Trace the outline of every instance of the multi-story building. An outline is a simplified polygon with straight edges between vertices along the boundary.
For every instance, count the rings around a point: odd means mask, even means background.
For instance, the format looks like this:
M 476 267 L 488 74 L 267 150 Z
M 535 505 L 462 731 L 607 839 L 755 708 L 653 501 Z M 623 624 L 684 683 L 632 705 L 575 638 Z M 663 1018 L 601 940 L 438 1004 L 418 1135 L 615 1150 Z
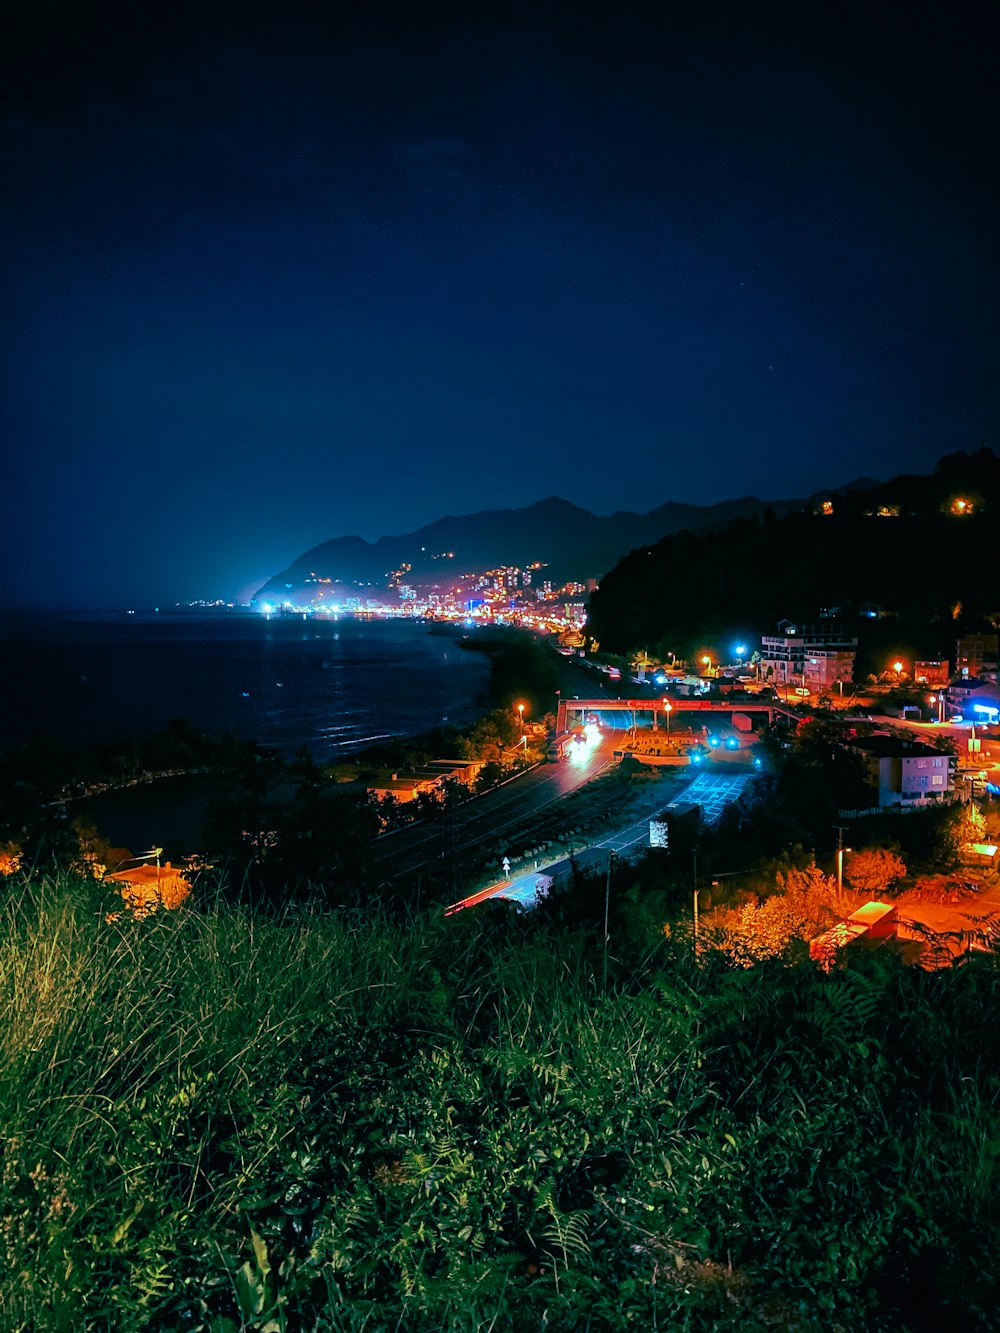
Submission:
M 836 688 L 839 682 L 851 682 L 858 642 L 856 637 L 848 636 L 830 623 L 820 626 L 799 626 L 787 621 L 781 621 L 776 635 L 762 637 L 760 670 L 761 680 L 771 684 L 803 686 L 817 693 L 826 693 Z
M 899 807 L 908 808 L 938 803 L 951 799 L 954 788 L 954 758 L 920 741 L 887 736 L 873 736 L 853 741 L 852 746 L 864 755 L 875 802 L 881 808 Z
M 946 688 L 950 679 L 949 662 L 937 660 L 914 661 L 914 682 L 933 688 Z
M 1000 634 L 975 634 L 964 636 L 957 641 L 956 650 L 956 674 L 987 680 L 995 680 L 998 673 L 998 656 L 1000 656 Z

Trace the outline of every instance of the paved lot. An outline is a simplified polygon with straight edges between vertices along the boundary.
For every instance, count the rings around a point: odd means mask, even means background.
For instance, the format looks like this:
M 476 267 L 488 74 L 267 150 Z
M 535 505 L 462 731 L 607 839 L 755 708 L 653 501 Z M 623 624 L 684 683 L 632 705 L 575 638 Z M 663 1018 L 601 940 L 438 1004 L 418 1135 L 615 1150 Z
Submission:
M 667 809 L 690 804 L 701 805 L 704 822 L 712 824 L 720 817 L 725 806 L 739 797 L 753 775 L 746 773 L 722 773 L 712 770 L 705 770 L 698 774 L 692 783 L 681 792 L 668 804 Z

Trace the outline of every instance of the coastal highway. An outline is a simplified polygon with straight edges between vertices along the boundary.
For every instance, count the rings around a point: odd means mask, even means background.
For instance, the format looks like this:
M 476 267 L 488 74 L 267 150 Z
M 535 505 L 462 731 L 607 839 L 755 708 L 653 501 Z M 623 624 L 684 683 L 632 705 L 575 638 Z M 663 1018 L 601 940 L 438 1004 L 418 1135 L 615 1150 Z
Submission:
M 691 781 L 687 781 L 690 770 L 677 770 L 672 774 L 673 798 L 665 805 L 667 810 L 694 804 L 700 805 L 705 821 L 713 824 L 728 803 L 737 799 L 754 775 L 749 773 L 702 771 Z M 539 875 L 550 867 L 544 864 L 514 873 L 511 878 L 486 886 L 448 909 L 449 914 L 494 897 L 516 902 L 525 907 L 531 907 L 536 900 Z M 638 818 L 611 834 L 590 844 L 590 848 L 606 850 L 615 856 L 627 858 L 649 847 L 649 818 L 663 809 L 662 793 L 658 793 L 658 800 Z M 566 859 L 559 856 L 550 865 Z
M 579 757 L 539 765 L 493 790 L 458 807 L 458 841 L 463 850 L 484 842 L 494 842 L 543 809 L 592 780 L 612 766 L 614 750 L 620 742 L 620 728 L 605 728 L 600 741 Z M 376 840 L 373 849 L 376 863 L 390 873 L 408 873 L 439 860 L 450 848 L 452 832 L 446 823 L 425 822 L 386 834 Z M 627 721 L 623 716 L 620 727 L 624 729 Z
M 628 714 L 609 714 L 599 742 L 580 756 L 542 764 L 495 789 L 459 807 L 457 841 L 462 850 L 501 839 L 532 816 L 605 772 L 613 763 L 613 753 L 629 723 Z M 388 874 L 407 874 L 440 861 L 451 849 L 453 833 L 447 823 L 420 823 L 381 836 L 373 845 L 374 862 Z M 594 674 L 571 660 L 552 654 L 562 696 L 618 697 L 603 681 L 595 682 Z

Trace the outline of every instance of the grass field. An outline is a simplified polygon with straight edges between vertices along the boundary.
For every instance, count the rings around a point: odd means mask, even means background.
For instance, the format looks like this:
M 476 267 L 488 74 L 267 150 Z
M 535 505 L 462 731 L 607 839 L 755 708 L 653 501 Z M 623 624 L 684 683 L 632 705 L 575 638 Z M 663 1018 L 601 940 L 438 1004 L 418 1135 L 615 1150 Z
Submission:
M 711 958 L 696 967 L 683 933 L 619 932 L 604 987 L 600 941 L 584 931 L 486 915 L 394 921 L 346 911 L 256 918 L 230 907 L 185 908 L 140 922 L 107 923 L 100 887 L 67 878 L 10 878 L 0 910 L 0 1114 L 2 1126 L 0 1329 L 7 1330 L 462 1330 L 995 1329 L 1000 974 L 990 958 L 932 977 L 873 956 L 830 976 L 778 964 L 742 971 Z

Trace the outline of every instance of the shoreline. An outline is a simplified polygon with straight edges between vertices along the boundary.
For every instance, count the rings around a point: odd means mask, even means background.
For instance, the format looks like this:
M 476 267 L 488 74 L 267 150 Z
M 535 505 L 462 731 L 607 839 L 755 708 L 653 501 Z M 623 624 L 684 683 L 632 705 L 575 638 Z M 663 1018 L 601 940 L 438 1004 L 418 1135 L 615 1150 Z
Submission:
M 129 831 L 134 827 L 154 824 L 157 800 L 175 813 L 177 834 L 167 826 L 156 833 L 156 842 L 184 844 L 183 855 L 198 848 L 185 846 L 198 840 L 194 830 L 197 806 L 203 811 L 225 781 L 226 765 L 232 754 L 227 749 L 211 760 L 204 752 L 225 746 L 227 738 L 200 730 L 184 719 L 178 719 L 184 736 L 204 750 L 193 765 L 156 768 L 121 777 L 76 779 L 88 783 L 85 789 L 75 793 L 67 782 L 45 806 L 50 809 L 60 808 L 72 817 L 94 824 L 102 835 L 109 831 L 111 841 L 130 847 L 130 841 L 149 839 Z M 403 733 L 336 758 L 317 762 L 324 770 L 344 765 L 362 772 L 365 768 L 387 771 L 406 762 L 400 750 L 442 750 L 442 740 L 449 733 L 462 738 L 499 706 L 498 678 L 504 673 L 497 666 L 531 636 L 529 631 L 502 626 L 505 633 L 475 642 L 464 627 L 446 621 L 433 623 L 463 648 L 485 655 L 490 665 L 484 700 L 471 719 L 462 726 L 446 724 Z M 236 740 L 235 746 L 277 757 L 282 765 L 293 762 L 294 757 L 258 740 Z M 98 764 L 103 747 L 106 763 L 116 752 L 115 745 L 87 748 Z M 148 737 L 140 746 L 152 747 L 169 738 L 170 730 Z M 103 802 L 112 808 L 106 812 L 90 808 L 90 802 Z

